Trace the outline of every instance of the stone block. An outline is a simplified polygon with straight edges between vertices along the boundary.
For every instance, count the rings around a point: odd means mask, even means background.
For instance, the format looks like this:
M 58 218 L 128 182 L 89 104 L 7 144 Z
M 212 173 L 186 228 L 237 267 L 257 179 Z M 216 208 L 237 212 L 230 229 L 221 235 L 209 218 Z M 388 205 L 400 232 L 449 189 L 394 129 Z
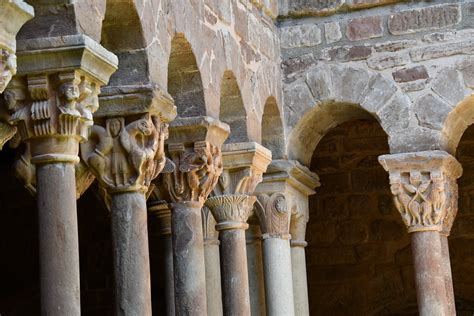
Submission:
M 289 15 L 314 15 L 314 14 L 318 15 L 336 11 L 340 7 L 344 4 L 345 0 L 288 0 L 288 6 L 289 12 L 288 10 Z
M 380 108 L 384 106 L 397 90 L 397 88 L 393 81 L 385 78 L 380 74 L 374 76 L 365 96 L 361 101 L 361 106 L 368 111 L 372 113 L 376 113 Z
M 339 23 L 337 21 L 335 22 L 329 22 L 324 24 L 325 36 L 327 44 L 328 43 L 333 43 L 338 41 L 342 38 L 342 34 L 341 32 Z
M 284 106 L 287 126 L 295 126 L 301 117 L 304 112 L 315 105 L 316 103 L 308 87 L 305 82 L 300 81 L 296 81 L 289 85 L 284 86 L 283 92 L 284 96 L 285 108 Z
M 406 49 L 417 45 L 418 42 L 415 40 L 401 40 L 399 41 L 391 41 L 380 43 L 374 45 L 374 50 L 377 52 L 394 52 Z
M 451 32 L 437 32 L 423 36 L 423 41 L 427 43 L 438 43 L 447 41 L 455 39 L 455 34 L 452 30 Z
M 461 13 L 459 5 L 453 4 L 448 4 L 446 5 L 442 5 L 427 7 L 419 9 L 408 10 L 391 15 L 388 20 L 388 28 L 391 34 L 398 35 L 406 34 L 442 28 L 455 25 L 461 21 Z
M 457 70 L 453 67 L 448 67 L 443 69 L 438 73 L 433 82 L 432 86 L 432 90 L 437 94 L 444 100 L 449 104 L 453 106 L 462 100 L 467 96 L 467 92 L 464 88 L 461 82 L 459 74 Z
M 365 221 L 349 220 L 351 221 L 346 221 L 338 223 L 336 229 L 337 235 L 339 240 L 342 244 L 349 245 L 353 245 L 366 242 L 368 239 L 369 234 L 368 232 L 367 225 Z
M 409 53 L 384 53 L 377 55 L 373 56 L 367 59 L 367 65 L 371 68 L 375 70 L 382 70 L 395 67 L 400 66 L 406 65 L 410 60 Z
M 370 16 L 366 17 L 356 18 L 349 20 L 346 29 L 346 34 L 347 38 L 351 41 L 355 41 L 362 40 L 379 37 L 383 36 L 383 18 L 380 16 Z
M 423 96 L 418 99 L 415 105 L 414 110 L 419 121 L 421 126 L 422 126 L 439 130 L 443 129 L 444 122 L 447 116 L 451 110 L 451 107 L 440 99 L 436 97 L 432 94 L 428 94 Z
M 290 26 L 284 27 L 280 29 L 281 35 L 281 47 L 286 48 L 309 47 L 319 45 L 321 42 L 321 31 L 317 25 L 311 24 L 304 24 L 302 25 Z
M 397 222 L 392 220 L 376 220 L 370 224 L 370 241 L 392 241 L 401 239 L 406 232 L 405 226 L 401 220 Z
M 411 106 L 412 106 L 411 100 L 406 95 L 401 93 L 397 93 L 387 105 L 381 108 L 377 114 L 385 131 L 390 135 L 389 142 L 393 137 L 393 136 L 409 128 L 412 118 Z
M 474 54 L 474 40 L 466 40 L 459 42 L 445 43 L 440 45 L 426 46 L 418 48 L 415 48 L 410 51 L 410 56 L 412 60 L 416 62 L 439 58 L 451 56 L 459 54 Z
M 371 74 L 367 70 L 360 68 L 349 67 L 339 66 L 332 66 L 332 85 L 334 90 L 333 94 L 337 101 L 355 103 L 353 104 L 358 104 L 366 89 L 371 78 Z
M 359 9 L 366 8 L 394 3 L 400 1 L 398 0 L 346 0 L 347 5 L 351 8 L 354 9 Z
M 306 80 L 307 84 L 311 91 L 314 97 L 319 100 L 324 100 L 328 99 L 331 95 L 331 86 L 330 88 L 331 78 L 330 73 L 328 67 L 315 67 L 312 71 L 308 71 L 306 76 Z
M 393 72 L 392 75 L 395 81 L 400 83 L 401 82 L 406 82 L 413 81 L 421 79 L 427 79 L 429 76 L 425 66 L 421 65 L 423 66 L 418 66 L 410 68 L 406 68 Z
M 465 85 L 470 88 L 474 88 L 474 58 L 464 58 L 459 62 L 457 66 L 461 73 L 462 73 Z
M 426 88 L 427 83 L 428 79 L 420 79 L 422 80 L 418 80 L 399 84 L 400 87 L 403 92 L 409 92 L 420 91 Z
M 337 47 L 325 50 L 323 53 L 323 57 L 332 61 L 337 61 L 341 62 L 354 61 L 362 60 L 366 59 L 371 56 L 372 52 L 371 48 L 367 46 L 343 46 L 341 47 Z
M 282 61 L 282 66 L 283 74 L 286 79 L 285 82 L 291 82 L 297 79 L 292 79 L 299 73 L 309 69 L 312 66 L 317 64 L 317 61 L 313 54 L 309 53 L 305 54 L 295 57 L 286 59 Z

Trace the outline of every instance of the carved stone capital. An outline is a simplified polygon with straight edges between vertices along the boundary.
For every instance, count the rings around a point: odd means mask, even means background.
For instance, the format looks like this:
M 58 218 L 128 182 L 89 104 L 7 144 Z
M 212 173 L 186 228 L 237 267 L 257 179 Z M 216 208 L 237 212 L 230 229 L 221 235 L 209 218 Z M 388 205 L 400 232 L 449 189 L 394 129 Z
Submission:
M 263 180 L 263 175 L 271 161 L 271 151 L 255 142 L 247 142 L 245 143 L 239 143 L 225 144 L 223 147 L 223 156 L 224 170 L 219 180 L 219 183 L 214 192 L 214 195 L 240 194 L 251 195 L 254 193 L 256 187 Z
M 81 156 L 99 182 L 109 193 L 133 191 L 147 192 L 151 182 L 161 171 L 165 165 L 166 159 L 164 155 L 164 142 L 167 136 L 168 124 L 161 121 L 158 117 L 147 114 L 143 114 L 137 117 L 115 117 L 106 119 L 102 126 L 97 124 L 92 127 L 88 142 L 81 144 Z
M 17 126 L 22 140 L 31 144 L 31 158 L 33 163 L 42 163 L 54 161 L 79 162 L 78 155 L 79 143 L 87 140 L 89 127 L 94 123 L 92 113 L 99 109 L 98 96 L 101 86 L 106 83 L 117 66 L 117 60 L 115 56 L 90 39 L 84 36 L 67 36 L 59 38 L 26 40 L 18 42 L 18 58 L 21 65 L 18 70 L 17 80 L 7 88 L 8 99 L 6 103 L 7 110 L 12 112 L 10 122 Z
M 17 158 L 13 166 L 13 168 L 15 175 L 23 184 L 25 188 L 29 191 L 32 196 L 36 197 L 36 169 L 35 165 L 31 163 L 31 155 L 30 144 L 26 143 L 24 152 Z M 82 161 L 75 165 L 76 194 L 76 198 L 79 199 L 82 194 L 88 189 L 95 179 L 94 175 L 90 171 L 88 167 Z
M 256 213 L 259 220 L 263 238 L 275 238 L 290 239 L 289 229 L 291 212 L 287 199 L 283 193 L 275 193 L 270 195 L 266 194 L 257 195 L 258 201 L 255 206 Z
M 203 205 L 206 199 L 215 186 L 222 172 L 223 167 L 221 147 L 229 133 L 229 126 L 217 120 L 207 117 L 193 117 L 189 118 L 179 118 L 172 122 L 170 126 L 170 134 L 167 146 L 168 157 L 173 166 L 171 172 L 163 174 L 163 183 L 169 195 L 172 202 L 195 202 Z
M 2 93 L 12 78 L 16 73 L 17 69 L 17 65 L 15 52 L 16 48 L 16 36 L 21 27 L 34 16 L 33 8 L 25 2 L 20 0 L 0 0 L 0 93 Z
M 395 205 L 407 227 L 409 232 L 426 231 L 438 231 L 448 236 L 458 209 L 457 205 L 458 195 L 458 187 L 456 181 L 462 174 L 462 167 L 453 156 L 443 151 L 425 151 L 413 153 L 386 155 L 379 157 L 379 163 L 389 172 L 391 191 L 393 195 Z
M 293 215 L 291 219 L 290 226 L 291 239 L 290 243 L 292 247 L 306 247 L 307 243 L 305 240 L 307 224 L 309 219 L 310 218 L 303 213 L 298 213 Z
M 231 229 L 247 229 L 248 227 L 247 220 L 251 212 L 256 199 L 256 197 L 243 194 L 236 194 L 234 195 L 227 195 L 215 196 L 208 198 L 205 205 L 210 209 L 217 223 L 215 227 L 217 231 Z
M 204 141 L 194 143 L 192 147 L 184 144 L 168 144 L 169 159 L 174 163 L 173 172 L 164 175 L 164 183 L 173 202 L 197 202 L 202 204 L 206 199 L 216 184 L 223 170 L 222 159 L 220 148 Z
M 167 202 L 162 200 L 158 200 L 160 201 L 154 201 L 150 203 L 148 203 L 148 211 L 155 216 L 160 220 L 160 233 L 163 235 L 171 235 L 172 231 L 171 224 L 171 210 Z

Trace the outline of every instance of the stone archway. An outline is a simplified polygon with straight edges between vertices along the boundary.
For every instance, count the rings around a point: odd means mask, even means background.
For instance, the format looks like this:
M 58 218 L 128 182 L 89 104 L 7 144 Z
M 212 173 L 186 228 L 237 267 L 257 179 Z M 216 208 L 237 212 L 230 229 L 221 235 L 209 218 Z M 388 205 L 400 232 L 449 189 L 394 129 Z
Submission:
M 266 102 L 265 105 L 262 118 L 262 145 L 272 151 L 272 160 L 280 159 L 284 158 L 285 154 L 285 140 L 284 129 L 280 112 L 275 97 L 269 97 Z

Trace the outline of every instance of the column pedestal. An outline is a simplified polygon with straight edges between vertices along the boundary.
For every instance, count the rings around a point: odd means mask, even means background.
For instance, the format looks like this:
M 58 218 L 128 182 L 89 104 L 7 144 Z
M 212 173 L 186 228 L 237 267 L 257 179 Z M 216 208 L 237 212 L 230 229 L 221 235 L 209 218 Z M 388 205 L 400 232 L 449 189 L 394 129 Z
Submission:
M 70 162 L 55 162 L 55 163 L 36 164 L 37 188 L 37 195 L 39 230 L 40 276 L 41 300 L 41 315 L 72 315 L 80 316 L 80 285 L 77 214 L 75 188 L 75 165 Z
M 288 239 L 271 237 L 267 235 L 263 235 L 263 245 L 265 280 L 265 290 L 267 305 L 267 311 L 269 316 L 290 316 L 295 315 L 294 307 L 291 262 L 291 256 L 290 243 Z
M 173 260 L 175 264 L 174 269 L 175 307 L 176 315 L 197 315 L 195 316 L 207 315 L 206 289 L 205 276 L 205 266 L 202 223 L 201 210 L 202 206 L 202 202 L 177 202 L 171 204 L 172 208 L 172 221 L 173 247 L 174 253 Z
M 151 315 L 151 293 L 148 240 L 146 199 L 143 193 L 136 192 L 112 193 L 111 215 L 112 213 L 112 239 L 114 255 L 114 265 L 116 289 L 116 311 L 117 315 Z

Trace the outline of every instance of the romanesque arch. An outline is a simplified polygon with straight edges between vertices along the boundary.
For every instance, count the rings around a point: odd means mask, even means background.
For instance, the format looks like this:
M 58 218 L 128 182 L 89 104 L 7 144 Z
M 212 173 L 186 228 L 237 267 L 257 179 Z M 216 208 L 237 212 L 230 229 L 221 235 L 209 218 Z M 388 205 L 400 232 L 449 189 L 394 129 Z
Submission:
M 220 105 L 221 103 L 219 119 L 223 122 L 227 123 L 230 127 L 231 132 L 226 142 L 229 143 L 249 141 L 249 136 L 247 122 L 247 112 L 245 107 L 243 101 L 240 89 L 235 76 L 232 71 L 225 71 L 221 82 Z
M 414 124 L 415 120 L 411 110 L 412 105 L 410 99 L 391 81 L 374 72 L 361 68 L 342 65 L 322 65 L 311 68 L 306 77 L 286 87 L 285 95 L 286 111 L 286 121 L 289 131 L 289 142 L 288 155 L 290 159 L 295 159 L 306 165 L 310 163 L 312 154 L 318 143 L 330 128 L 349 120 L 373 118 L 377 120 L 388 135 L 390 145 L 396 144 L 397 140 L 396 134 Z
M 276 99 L 273 97 L 269 97 L 266 101 L 264 108 L 262 119 L 262 145 L 272 151 L 272 159 L 279 159 L 284 158 L 285 154 L 285 140 L 284 129 L 280 112 Z
M 178 115 L 182 117 L 202 116 L 206 115 L 206 108 L 203 87 L 201 77 L 191 45 L 187 40 L 183 34 L 176 34 L 171 43 L 171 50 L 168 67 L 168 91 L 173 98 L 177 107 Z

